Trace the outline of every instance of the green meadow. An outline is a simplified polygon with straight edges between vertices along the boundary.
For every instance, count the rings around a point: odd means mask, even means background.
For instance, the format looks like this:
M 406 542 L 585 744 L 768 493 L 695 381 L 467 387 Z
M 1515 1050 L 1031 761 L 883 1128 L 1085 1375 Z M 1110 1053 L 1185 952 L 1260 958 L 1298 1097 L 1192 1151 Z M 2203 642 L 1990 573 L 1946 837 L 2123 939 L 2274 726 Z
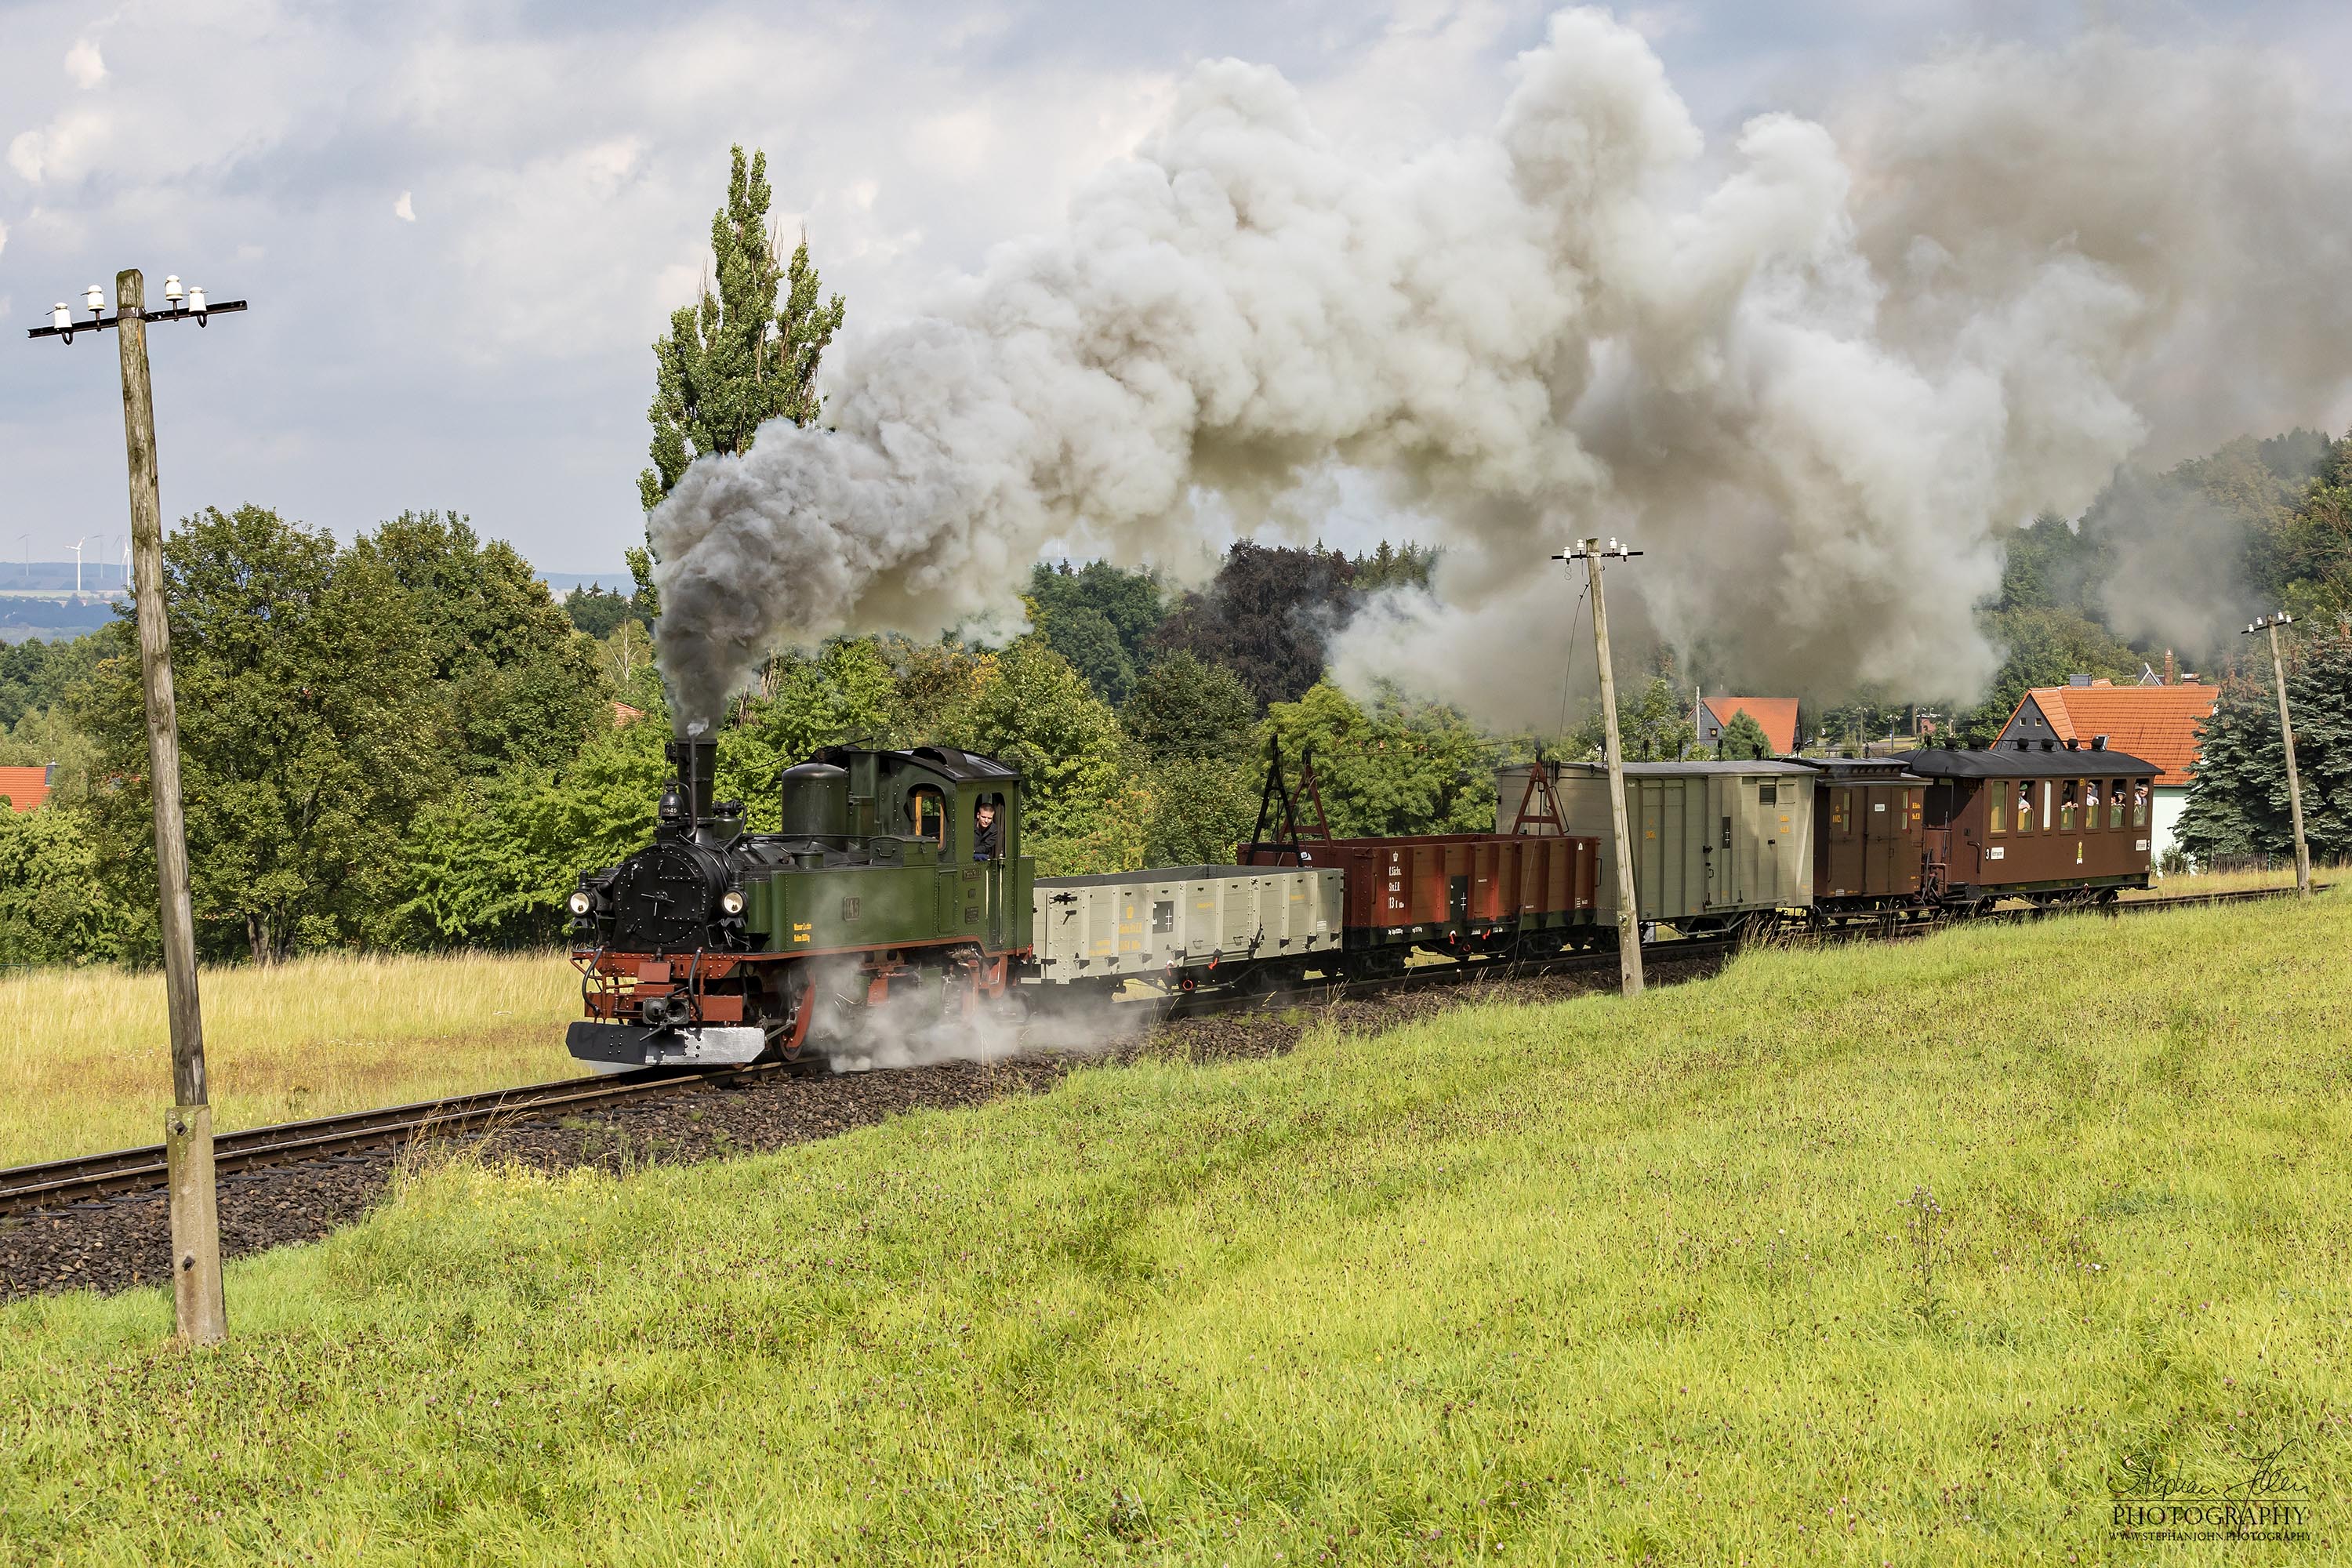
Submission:
M 552 1178 L 458 1163 L 413 1174 L 363 1226 L 230 1268 L 231 1343 L 209 1353 L 173 1347 L 164 1297 L 47 1298 L 0 1309 L 0 1562 L 621 1563 L 2218 1563 L 2338 1561 L 2352 1523 L 2352 898 L 1958 931 L 1900 946 L 1750 953 L 1712 982 L 1538 1007 L 1470 1006 L 1375 1039 L 1314 1032 L 1293 1057 L 1214 1068 L 1160 1062 L 1076 1073 L 1049 1096 L 901 1120 L 826 1143 L 707 1166 Z M 2300 1542 L 2118 1540 L 2113 1489 L 2269 1500 L 2309 1534 Z

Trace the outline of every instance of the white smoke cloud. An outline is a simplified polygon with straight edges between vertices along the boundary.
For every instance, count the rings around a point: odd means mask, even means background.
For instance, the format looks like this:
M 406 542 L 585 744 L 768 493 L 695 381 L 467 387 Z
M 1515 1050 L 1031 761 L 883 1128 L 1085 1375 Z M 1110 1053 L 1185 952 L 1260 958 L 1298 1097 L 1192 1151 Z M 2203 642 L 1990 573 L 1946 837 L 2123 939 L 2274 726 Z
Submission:
M 1227 59 L 1198 68 L 1157 132 L 1080 192 L 1064 232 L 1005 246 L 919 314 L 846 346 L 822 429 L 767 426 L 748 456 L 700 459 L 652 519 L 664 599 L 662 662 L 682 716 L 711 714 L 771 643 L 851 629 L 931 630 L 1007 608 L 1031 564 L 1056 540 L 1129 559 L 1182 555 L 1204 499 L 1249 524 L 1334 462 L 1364 470 L 1443 533 L 1439 603 L 1399 601 L 1337 639 L 1342 679 L 1388 678 L 1516 722 L 1547 681 L 1497 680 L 1515 657 L 1559 643 L 1572 595 L 1545 574 L 1545 556 L 1580 532 L 1624 534 L 1651 553 L 1612 579 L 1612 620 L 1630 635 L 1709 636 L 1736 650 L 1753 686 L 1884 684 L 1966 697 L 1992 669 L 1971 606 L 1997 584 L 1999 531 L 2045 507 L 2073 512 L 2144 442 L 2343 395 L 2347 328 L 2340 256 L 2352 187 L 2338 131 L 2294 91 L 2291 68 L 2259 56 L 2142 48 L 2100 36 L 2057 52 L 1960 51 L 1883 86 L 1831 130 L 1785 114 L 1751 120 L 1718 170 L 1647 42 L 1600 12 L 1558 15 L 1543 46 L 1523 55 L 1492 134 L 1441 142 L 1402 162 L 1351 158 L 1321 135 L 1278 73 Z
M 902 1068 L 954 1061 L 992 1062 L 1027 1054 L 1100 1055 L 1139 1039 L 1147 1032 L 1154 1009 L 1148 1005 L 1115 1003 L 1091 993 L 1076 997 L 1061 995 L 1062 987 L 1050 987 L 1034 1013 L 1021 1000 L 982 1001 L 970 1013 L 944 1006 L 939 980 L 901 984 L 878 1004 L 867 1001 L 867 977 L 854 960 L 821 961 L 812 982 L 818 997 L 808 1042 L 837 1073 Z

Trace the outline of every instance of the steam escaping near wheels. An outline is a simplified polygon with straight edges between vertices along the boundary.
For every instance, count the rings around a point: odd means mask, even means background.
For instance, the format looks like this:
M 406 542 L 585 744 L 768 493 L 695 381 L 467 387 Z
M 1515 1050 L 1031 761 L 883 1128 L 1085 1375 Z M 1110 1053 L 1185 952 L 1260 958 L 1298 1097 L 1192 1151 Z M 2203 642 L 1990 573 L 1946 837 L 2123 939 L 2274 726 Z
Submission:
M 1541 684 L 1482 678 L 1557 641 L 1557 589 L 1529 569 L 1576 531 L 1638 536 L 1675 567 L 1628 584 L 1626 626 L 1685 640 L 1701 634 L 1761 686 L 1888 684 L 1965 700 L 1995 667 L 1972 606 L 1998 587 L 1998 536 L 2039 510 L 2078 510 L 2131 454 L 2340 415 L 2352 330 L 2333 216 L 2352 209 L 2352 143 L 2295 61 L 2247 49 L 2147 47 L 2102 30 L 2054 49 L 1966 47 L 1861 89 L 1828 124 L 1763 113 L 1713 155 L 1646 42 L 1598 12 L 1571 10 L 1519 59 L 1493 128 L 1388 163 L 1327 141 L 1278 72 L 1230 59 L 1200 65 L 1158 132 L 1080 191 L 1060 232 L 1008 244 L 908 320 L 845 342 L 821 426 L 764 426 L 749 455 L 699 458 L 651 519 L 663 601 L 661 662 L 681 719 L 709 719 L 776 641 L 863 630 L 1019 625 L 1018 586 L 1049 548 L 1182 563 L 1231 520 L 1249 529 L 1348 468 L 1409 516 L 1402 529 L 1445 547 L 1435 597 L 1394 597 L 1336 638 L 1335 669 L 1462 701 L 1492 723 L 1532 722 Z M 2172 518 L 2121 516 L 2118 557 L 2150 571 L 2195 541 Z
M 1031 1008 L 1028 987 L 1015 987 L 1001 999 L 982 998 L 968 1008 L 945 1000 L 936 980 L 892 987 L 881 1000 L 872 999 L 869 980 L 855 958 L 818 962 L 813 984 L 819 1001 L 810 1026 L 809 1045 L 838 1072 L 903 1068 L 952 1061 L 993 1062 L 1027 1053 L 1103 1054 L 1139 1038 L 1149 1028 L 1150 1007 L 1116 1005 L 1108 994 L 1055 994 L 1050 1007 Z

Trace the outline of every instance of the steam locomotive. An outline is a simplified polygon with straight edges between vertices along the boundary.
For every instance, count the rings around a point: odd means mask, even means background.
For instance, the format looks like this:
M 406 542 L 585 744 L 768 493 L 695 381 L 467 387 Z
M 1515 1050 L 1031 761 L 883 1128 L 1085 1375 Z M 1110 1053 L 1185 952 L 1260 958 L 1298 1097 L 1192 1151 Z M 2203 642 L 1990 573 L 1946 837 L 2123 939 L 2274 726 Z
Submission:
M 825 1002 L 870 1006 L 911 991 L 936 990 L 942 1007 L 970 1012 L 1006 997 L 1013 962 L 1030 949 L 1032 861 L 1022 855 L 1023 795 L 1019 776 L 992 759 L 930 745 L 902 752 L 830 747 L 780 775 L 781 831 L 747 833 L 742 803 L 712 800 L 716 742 L 690 737 L 667 748 L 678 777 L 662 795 L 652 844 L 617 867 L 583 875 L 569 900 L 574 962 L 582 972 L 585 1017 L 569 1027 L 570 1053 L 606 1071 L 656 1065 L 745 1063 L 769 1057 L 797 1060 L 808 1047 L 812 1021 Z

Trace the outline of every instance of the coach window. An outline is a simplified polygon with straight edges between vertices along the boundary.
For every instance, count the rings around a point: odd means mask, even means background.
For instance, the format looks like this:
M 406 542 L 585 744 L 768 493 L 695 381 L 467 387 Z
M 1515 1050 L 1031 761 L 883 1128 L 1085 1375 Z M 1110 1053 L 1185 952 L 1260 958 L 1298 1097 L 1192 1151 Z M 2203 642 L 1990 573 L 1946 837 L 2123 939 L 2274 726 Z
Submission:
M 2096 780 L 2091 780 L 2084 783 L 2084 813 L 2083 821 L 2085 831 L 2095 832 L 2103 828 L 2102 807 L 2102 783 Z
M 915 836 L 931 839 L 944 848 L 947 841 L 948 811 L 942 793 L 934 786 L 919 785 L 908 793 L 908 811 Z
M 2061 831 L 2070 833 L 2075 831 L 2079 810 L 2077 780 L 2067 780 L 2063 783 L 2059 808 L 2059 826 Z
M 2111 830 L 2118 830 L 2124 827 L 2126 805 L 2125 783 L 2120 780 L 2110 780 L 2107 786 L 2108 799 L 2108 826 Z
M 2001 836 L 2008 831 L 2009 784 L 2005 781 L 1995 780 L 1989 789 L 1989 833 Z
M 2147 818 L 2148 787 L 2145 781 L 2135 784 L 2132 805 L 2131 822 L 2135 827 L 2146 826 Z
M 2034 829 L 2034 804 L 2032 780 L 2018 782 L 2016 799 L 2017 816 L 2016 829 L 2020 834 L 2030 833 Z

